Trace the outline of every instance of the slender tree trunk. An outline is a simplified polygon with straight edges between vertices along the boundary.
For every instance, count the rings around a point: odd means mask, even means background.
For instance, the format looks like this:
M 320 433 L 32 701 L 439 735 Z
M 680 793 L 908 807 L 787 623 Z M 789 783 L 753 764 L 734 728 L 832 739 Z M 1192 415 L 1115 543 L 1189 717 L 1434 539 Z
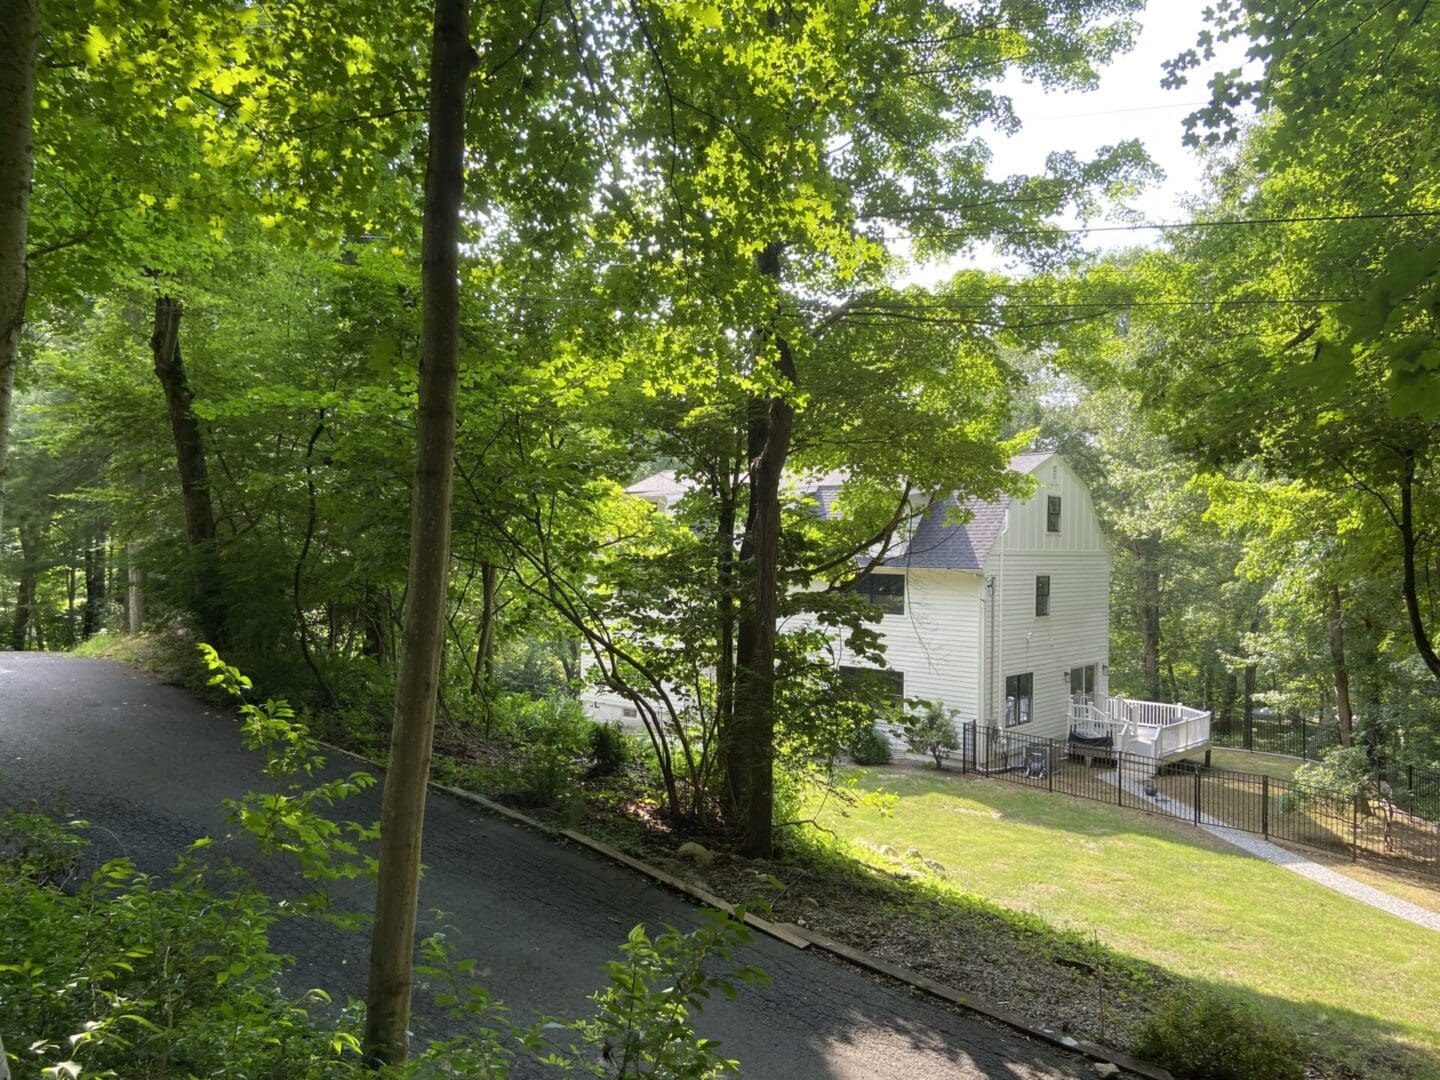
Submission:
M 0 537 L 4 532 L 5 491 L 14 384 L 28 288 L 27 267 L 28 216 L 33 167 L 33 109 L 36 58 L 40 31 L 39 0 L 12 0 L 0 15 Z
M 1403 458 L 1400 481 L 1401 510 L 1399 524 L 1402 541 L 1402 557 L 1403 571 L 1402 586 L 1411 633 L 1417 649 L 1425 665 L 1436 679 L 1440 681 L 1440 660 L 1424 622 L 1420 607 L 1417 580 L 1417 545 L 1413 503 L 1413 493 L 1416 469 L 1415 455 L 1411 452 Z
M 482 603 L 480 623 L 478 628 L 475 664 L 472 670 L 471 695 L 475 696 L 480 694 L 482 687 L 493 679 L 493 666 L 497 595 L 498 591 L 498 567 L 486 561 L 481 567 Z
M 1343 609 L 1339 585 L 1331 584 L 1328 589 L 1327 617 L 1333 678 L 1333 685 L 1341 746 L 1350 747 L 1353 742 L 1353 716 L 1348 673 L 1344 650 Z
M 1160 574 L 1157 559 L 1158 538 L 1153 535 L 1132 539 L 1129 545 L 1132 554 L 1137 561 L 1137 614 L 1142 644 L 1142 670 L 1145 696 L 1148 700 L 1159 701 L 1161 694 L 1160 657 L 1161 639 Z
M 422 247 L 422 352 L 418 400 L 416 460 L 411 497 L 411 538 L 402 653 L 398 676 L 389 764 L 383 790 L 376 908 L 371 947 L 364 1042 L 366 1059 L 376 1066 L 406 1058 L 424 814 L 443 647 L 448 582 L 458 368 L 460 212 L 464 185 L 465 108 L 466 82 L 476 58 L 468 39 L 468 0 L 436 0 L 431 59 L 428 140 Z
M 794 406 L 786 397 L 752 398 L 747 417 L 750 502 L 742 559 L 752 576 L 751 595 L 741 609 L 738 625 L 734 717 L 739 736 L 738 745 L 732 744 L 731 776 L 738 774 L 742 785 L 742 853 L 752 857 L 770 857 L 773 844 L 773 764 L 775 667 L 779 590 L 780 489 L 791 440 Z M 774 333 L 770 338 L 777 354 L 777 371 L 789 384 L 797 383 L 792 347 L 784 337 Z M 778 280 L 782 245 L 773 242 L 756 258 L 760 273 Z
M 82 636 L 87 639 L 100 630 L 106 593 L 106 570 L 105 547 L 101 538 L 95 537 L 87 550 L 85 557 L 85 605 L 83 615 Z
M 138 562 L 139 544 L 132 542 L 126 545 L 127 575 L 126 626 L 129 633 L 139 634 L 143 626 L 144 610 L 143 592 L 144 572 Z
M 739 771 L 740 757 L 737 746 L 733 751 L 730 745 L 739 735 L 733 730 L 736 632 L 734 565 L 735 561 L 735 532 L 737 521 L 735 490 L 729 481 L 728 462 L 723 475 L 718 475 L 717 491 L 718 505 L 716 538 L 717 580 L 716 599 L 717 641 L 715 727 L 722 751 L 725 768 L 726 798 L 730 805 L 738 808 L 744 781 Z
M 39 552 L 44 530 L 37 524 L 23 519 L 18 530 L 21 548 L 21 567 L 17 595 L 15 618 L 11 630 L 11 648 L 17 651 L 25 650 L 29 639 L 33 637 L 39 650 L 45 647 L 38 603 Z
M 1253 659 L 1243 668 L 1243 693 L 1242 708 L 1243 730 L 1243 747 L 1248 750 L 1253 748 L 1254 698 L 1257 680 L 1257 666 Z M 1258 604 L 1254 609 L 1248 629 L 1252 635 L 1258 631 L 1261 610 Z
M 202 631 L 211 643 L 219 646 L 224 640 L 223 602 L 218 579 L 215 521 L 201 430 L 192 408 L 193 398 L 180 349 L 181 302 L 173 297 L 160 296 L 156 299 L 154 327 L 151 343 L 155 371 L 164 392 L 174 442 L 181 485 L 186 537 L 194 562 L 194 590 Z

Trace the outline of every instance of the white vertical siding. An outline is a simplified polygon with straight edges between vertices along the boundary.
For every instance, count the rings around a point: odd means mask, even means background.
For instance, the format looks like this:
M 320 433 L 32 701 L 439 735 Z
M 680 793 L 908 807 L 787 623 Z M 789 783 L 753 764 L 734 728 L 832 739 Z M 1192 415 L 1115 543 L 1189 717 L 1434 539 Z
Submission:
M 1033 674 L 1034 694 L 1031 722 L 1022 729 L 1029 734 L 1063 738 L 1067 730 L 1069 686 L 1064 677 L 1072 667 L 1097 664 L 1097 693 L 1106 693 L 1104 666 L 1108 664 L 1109 556 L 1087 489 L 1058 457 L 1044 463 L 1032 473 L 1039 487 L 1028 501 L 1011 503 L 1004 533 L 992 551 L 985 570 L 996 577 L 997 612 L 994 675 L 987 711 L 996 723 L 1003 723 L 1005 677 L 1028 672 Z M 1050 615 L 1035 615 L 1036 576 L 1050 576 Z M 1057 533 L 1047 532 L 1048 495 L 1061 496 L 1061 530 Z

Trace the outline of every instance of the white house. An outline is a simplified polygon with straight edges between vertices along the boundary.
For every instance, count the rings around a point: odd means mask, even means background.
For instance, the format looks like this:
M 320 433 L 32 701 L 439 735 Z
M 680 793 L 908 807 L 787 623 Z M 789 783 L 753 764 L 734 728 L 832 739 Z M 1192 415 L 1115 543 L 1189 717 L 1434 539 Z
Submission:
M 1010 468 L 1035 478 L 1034 490 L 1027 498 L 967 502 L 960 513 L 953 497 L 935 504 L 886 550 L 883 561 L 857 587 L 877 605 L 887 667 L 882 677 L 893 683 L 897 697 L 935 701 L 955 711 L 956 719 L 1007 732 L 1060 739 L 1075 735 L 1104 739 L 1131 752 L 1164 758 L 1208 743 L 1209 714 L 1170 705 L 1108 697 L 1109 554 L 1087 487 L 1057 453 L 1041 452 L 1015 456 Z M 658 473 L 628 489 L 663 510 L 685 493 L 687 487 L 670 473 Z M 843 474 L 796 481 L 798 489 L 814 496 L 821 514 L 832 514 Z M 584 696 L 594 716 L 617 717 L 627 708 L 622 698 L 602 692 Z M 843 671 L 865 667 L 837 638 L 831 646 L 832 661 Z

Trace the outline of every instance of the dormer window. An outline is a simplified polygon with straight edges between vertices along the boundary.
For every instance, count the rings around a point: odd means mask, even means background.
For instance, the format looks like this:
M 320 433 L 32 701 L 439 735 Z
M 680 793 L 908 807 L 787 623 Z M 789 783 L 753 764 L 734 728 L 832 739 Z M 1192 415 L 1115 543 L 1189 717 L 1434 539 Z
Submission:
M 905 609 L 905 578 L 904 574 L 884 573 L 871 573 L 856 583 L 856 591 L 878 608 L 884 614 L 903 614 Z
M 1047 533 L 1059 533 L 1061 529 L 1061 508 L 1062 504 L 1061 497 L 1057 495 L 1049 495 L 1047 502 Z

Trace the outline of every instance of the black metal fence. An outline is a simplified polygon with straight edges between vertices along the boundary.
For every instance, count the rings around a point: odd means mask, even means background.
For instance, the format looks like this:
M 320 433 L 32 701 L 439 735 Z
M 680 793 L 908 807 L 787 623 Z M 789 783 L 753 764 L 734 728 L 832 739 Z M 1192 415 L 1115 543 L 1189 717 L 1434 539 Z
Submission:
M 1440 877 L 1440 776 L 1401 766 L 1393 767 L 1361 795 L 1315 789 L 1278 776 L 1207 767 L 1198 759 L 1167 762 L 1113 750 L 966 723 L 962 726 L 960 768 L 1031 788 L 1066 794 L 1181 820 L 1196 826 L 1222 826 L 1294 844 L 1325 850 L 1353 859 L 1374 858 Z
M 1311 760 L 1320 758 L 1327 749 L 1340 745 L 1338 726 L 1333 719 L 1299 716 L 1284 717 L 1265 713 L 1258 713 L 1246 719 L 1243 715 L 1215 716 L 1211 727 L 1211 742 L 1216 746 L 1288 755 Z

